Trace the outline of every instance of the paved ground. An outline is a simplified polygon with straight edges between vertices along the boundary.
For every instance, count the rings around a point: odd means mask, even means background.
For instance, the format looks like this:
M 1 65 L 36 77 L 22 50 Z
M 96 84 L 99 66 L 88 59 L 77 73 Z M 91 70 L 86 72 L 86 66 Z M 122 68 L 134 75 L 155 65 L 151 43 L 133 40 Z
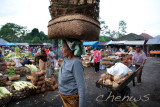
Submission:
M 148 59 L 143 70 L 142 82 L 144 82 L 140 85 L 135 87 L 133 87 L 131 82 L 128 86 L 130 87 L 131 91 L 131 96 L 137 100 L 140 100 L 140 97 L 142 100 L 137 102 L 139 106 L 140 107 L 160 107 L 160 64 L 160 58 L 148 58 Z M 99 95 L 104 94 L 107 92 L 104 90 L 102 90 L 96 87 L 95 82 L 97 81 L 101 74 L 105 72 L 105 70 L 102 71 L 97 74 L 94 73 L 94 68 L 85 68 L 85 73 L 86 87 L 86 91 L 87 107 L 118 107 L 118 104 L 121 102 L 115 102 L 111 103 L 110 101 L 106 102 L 97 102 L 96 99 Z M 17 101 L 13 101 L 8 104 L 7 107 L 62 107 L 62 102 L 59 96 L 58 91 L 57 89 L 57 91 L 45 92 L 44 94 L 32 95 L 25 99 Z M 145 102 L 144 103 L 145 100 L 150 100 Z M 145 98 L 148 97 L 149 97 L 149 99 Z

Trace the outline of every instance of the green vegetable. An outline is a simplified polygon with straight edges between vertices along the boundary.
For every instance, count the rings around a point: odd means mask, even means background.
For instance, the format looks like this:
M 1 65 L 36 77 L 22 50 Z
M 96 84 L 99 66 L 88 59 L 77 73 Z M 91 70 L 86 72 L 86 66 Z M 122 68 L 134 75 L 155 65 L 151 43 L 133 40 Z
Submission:
M 35 89 L 37 87 L 35 86 L 31 83 L 26 81 L 17 81 L 19 82 L 15 82 L 10 86 L 12 87 L 16 88 L 14 89 L 18 91 L 26 88 L 27 87 L 30 89 Z
M 9 53 L 6 57 L 5 55 L 5 59 L 6 59 L 10 58 L 14 56 L 14 52 Z
M 10 67 L 8 71 L 9 76 L 14 75 L 15 75 L 15 68 L 11 67 Z
M 20 51 L 18 46 L 16 47 L 15 48 L 15 55 L 16 57 L 20 57 Z
M 24 65 L 29 68 L 31 72 L 33 71 L 37 71 L 38 70 L 36 66 L 32 64 L 30 65 L 26 65 L 28 64 Z
M 0 99 L 3 98 L 7 97 L 7 95 L 12 95 L 12 93 L 11 93 L 4 87 L 0 87 Z

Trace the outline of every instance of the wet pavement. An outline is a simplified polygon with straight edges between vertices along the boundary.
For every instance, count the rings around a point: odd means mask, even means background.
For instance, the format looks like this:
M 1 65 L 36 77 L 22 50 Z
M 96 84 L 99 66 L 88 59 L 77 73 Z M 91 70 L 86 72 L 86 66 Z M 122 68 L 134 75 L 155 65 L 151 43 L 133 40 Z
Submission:
M 155 58 L 148 58 L 148 59 L 144 67 L 142 77 L 142 82 L 144 82 L 140 85 L 133 87 L 132 82 L 128 85 L 130 87 L 131 91 L 131 97 L 136 99 L 139 106 L 140 107 L 160 107 L 160 58 L 159 58 L 153 57 Z M 110 102 L 111 99 L 106 102 L 97 102 L 96 99 L 99 96 L 107 93 L 106 90 L 97 88 L 95 84 L 96 82 L 99 78 L 101 74 L 106 72 L 105 70 L 101 70 L 99 73 L 95 74 L 94 72 L 94 68 L 92 67 L 88 68 L 85 68 L 85 72 L 86 88 L 86 106 L 89 107 L 118 107 L 118 104 L 121 102 Z M 48 91 L 43 94 L 40 94 L 32 95 L 24 99 L 18 100 L 13 100 L 6 106 L 9 107 L 62 107 L 62 105 L 63 105 L 59 95 L 58 90 L 54 91 Z

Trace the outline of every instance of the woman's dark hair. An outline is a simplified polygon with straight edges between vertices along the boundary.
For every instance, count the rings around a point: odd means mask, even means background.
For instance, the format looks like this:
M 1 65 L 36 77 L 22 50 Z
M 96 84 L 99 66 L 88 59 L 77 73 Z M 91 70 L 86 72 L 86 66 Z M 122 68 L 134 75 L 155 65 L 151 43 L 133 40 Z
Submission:
M 51 48 L 53 47 L 49 47 L 49 50 L 53 49 Z
M 99 50 L 99 47 L 96 47 L 96 50 Z

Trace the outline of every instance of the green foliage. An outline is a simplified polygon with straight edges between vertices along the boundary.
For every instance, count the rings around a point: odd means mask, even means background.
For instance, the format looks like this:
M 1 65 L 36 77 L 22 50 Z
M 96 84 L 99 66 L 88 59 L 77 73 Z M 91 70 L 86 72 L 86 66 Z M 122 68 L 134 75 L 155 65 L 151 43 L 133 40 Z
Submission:
M 51 40 L 49 40 L 47 35 L 43 32 L 38 30 L 38 28 L 34 28 L 31 32 L 27 33 L 26 27 L 21 26 L 13 23 L 8 23 L 4 25 L 3 25 L 1 29 L 0 27 L 0 38 L 2 38 L 9 42 L 14 42 L 29 43 L 51 43 Z
M 0 30 L 0 38 L 2 38 L 8 41 L 9 42 L 19 42 L 19 39 L 18 38 L 23 35 L 25 34 L 25 30 L 26 28 L 22 26 L 12 23 L 8 23 L 4 25 L 3 25 L 1 29 Z
M 9 75 L 9 76 L 14 75 L 15 75 L 15 69 L 12 67 L 10 67 L 8 71 Z
M 114 30 L 110 30 L 108 26 L 106 25 L 105 21 L 101 20 L 100 19 L 101 29 L 100 36 L 99 40 L 102 41 L 104 41 L 104 37 L 100 37 L 103 36 L 107 36 L 105 37 L 109 39 L 106 40 L 113 38 L 117 38 L 123 36 L 127 33 L 126 30 L 127 27 L 125 26 L 127 25 L 125 21 L 121 20 L 119 23 L 119 26 L 118 31 Z
M 100 36 L 99 39 L 100 42 L 110 41 L 112 38 L 108 36 Z

